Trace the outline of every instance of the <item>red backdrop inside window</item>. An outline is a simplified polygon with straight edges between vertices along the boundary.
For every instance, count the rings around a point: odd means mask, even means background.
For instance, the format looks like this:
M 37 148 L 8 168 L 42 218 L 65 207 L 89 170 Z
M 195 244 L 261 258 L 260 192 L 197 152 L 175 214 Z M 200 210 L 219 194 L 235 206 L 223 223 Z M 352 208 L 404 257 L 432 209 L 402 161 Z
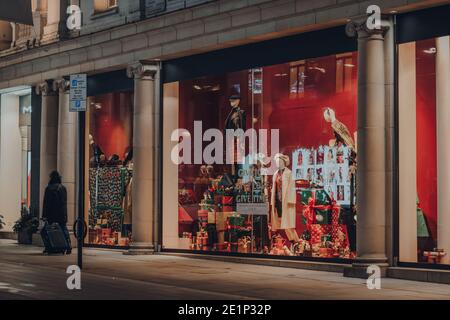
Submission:
M 420 41 L 416 43 L 416 102 L 417 168 L 417 188 L 420 205 L 426 217 L 433 239 L 437 240 L 437 161 L 436 132 L 436 93 L 435 54 L 432 49 L 436 47 L 435 38 L 430 40 Z
M 132 113 L 133 115 L 132 101 L 133 97 L 131 92 L 119 92 L 115 93 L 111 93 L 90 98 L 90 133 L 93 137 L 95 142 L 102 150 L 107 158 L 116 154 L 123 160 L 126 152 L 128 151 L 132 143 Z

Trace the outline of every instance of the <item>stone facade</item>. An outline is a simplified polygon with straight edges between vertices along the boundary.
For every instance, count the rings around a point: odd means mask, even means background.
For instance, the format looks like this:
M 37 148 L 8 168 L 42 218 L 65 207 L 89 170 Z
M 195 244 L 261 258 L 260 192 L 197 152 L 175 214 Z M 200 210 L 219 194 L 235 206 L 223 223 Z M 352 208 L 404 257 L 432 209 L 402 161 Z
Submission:
M 392 213 L 394 133 L 393 61 L 394 47 L 392 23 L 388 16 L 381 32 L 368 32 L 359 19 L 366 16 L 367 5 L 378 4 L 386 14 L 424 8 L 449 2 L 441 0 L 380 0 L 366 1 L 344 0 L 271 0 L 164 1 L 165 8 L 161 1 L 118 0 L 117 5 L 97 13 L 92 0 L 62 1 L 56 6 L 53 0 L 48 0 L 47 6 L 36 7 L 34 28 L 41 38 L 30 37 L 30 31 L 16 34 L 11 47 L 0 52 L 0 90 L 23 85 L 36 86 L 42 97 L 43 122 L 41 126 L 41 177 L 45 177 L 48 170 L 57 168 L 65 172 L 68 179 L 65 183 L 71 186 L 71 210 L 75 212 L 75 169 L 68 160 L 75 155 L 73 142 L 63 140 L 76 132 L 75 119 L 62 112 L 68 109 L 66 85 L 60 78 L 76 73 L 93 74 L 127 68 L 135 84 L 134 103 L 137 110 L 134 115 L 135 133 L 133 144 L 136 149 L 135 160 L 136 170 L 140 170 L 144 161 L 152 170 L 144 170 L 133 194 L 133 219 L 139 224 L 134 235 L 135 244 L 129 253 L 151 253 L 158 249 L 157 205 L 152 200 L 151 209 L 152 215 L 148 215 L 147 194 L 156 199 L 155 193 L 158 188 L 158 160 L 153 150 L 158 150 L 157 139 L 141 139 L 157 136 L 158 101 L 159 63 L 154 62 L 306 32 L 349 23 L 349 32 L 357 37 L 360 71 L 358 81 L 358 145 L 362 146 L 358 156 L 358 186 L 362 186 L 358 196 L 358 209 L 363 212 L 358 219 L 358 261 L 346 274 L 352 276 L 361 276 L 357 268 L 375 263 L 384 266 L 392 263 Z M 80 32 L 68 32 L 64 28 L 65 12 L 62 8 L 69 3 L 80 5 L 83 13 L 83 24 Z M 364 150 L 369 148 L 378 155 L 377 159 L 368 157 Z M 55 117 L 48 116 L 48 110 L 54 110 Z M 56 80 L 54 90 L 48 84 Z M 57 132 L 60 140 L 51 139 Z M 71 146 L 64 150 L 59 146 Z M 16 26 L 20 30 L 28 27 Z
M 0 52 L 0 89 L 24 85 L 34 85 L 44 80 L 57 78 L 78 72 L 96 73 L 114 69 L 124 68 L 132 61 L 147 59 L 167 59 L 284 36 L 291 34 L 343 24 L 350 18 L 365 13 L 368 3 L 379 4 L 385 12 L 415 9 L 449 2 L 441 0 L 416 0 L 374 1 L 364 2 L 352 0 L 322 0 L 318 1 L 300 0 L 220 0 L 148 18 L 141 19 L 142 14 L 137 14 L 137 0 L 118 1 L 118 11 L 96 17 L 92 16 L 93 10 L 90 0 L 81 0 L 80 4 L 83 12 L 83 25 L 79 33 L 62 36 L 52 31 L 54 42 L 47 35 L 44 45 L 39 45 L 42 39 L 33 39 L 28 47 L 19 47 Z M 60 20 L 65 20 L 65 14 L 61 13 Z M 51 0 L 47 10 L 52 11 Z

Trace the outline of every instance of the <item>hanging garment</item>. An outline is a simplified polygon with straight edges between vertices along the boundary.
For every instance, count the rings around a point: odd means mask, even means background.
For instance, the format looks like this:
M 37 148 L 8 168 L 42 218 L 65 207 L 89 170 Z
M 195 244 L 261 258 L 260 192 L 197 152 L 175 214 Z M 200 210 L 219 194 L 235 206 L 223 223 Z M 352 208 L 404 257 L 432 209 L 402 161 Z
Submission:
M 271 212 L 272 230 L 274 231 L 280 229 L 290 229 L 296 227 L 296 199 L 295 182 L 292 176 L 292 171 L 286 167 L 283 171 L 281 178 L 282 179 L 281 188 L 281 204 L 282 212 L 281 217 L 278 217 L 276 206 L 276 192 L 277 194 L 276 185 L 277 175 L 279 170 L 276 171 L 273 177 L 272 191 L 271 200 L 271 205 L 272 209 Z

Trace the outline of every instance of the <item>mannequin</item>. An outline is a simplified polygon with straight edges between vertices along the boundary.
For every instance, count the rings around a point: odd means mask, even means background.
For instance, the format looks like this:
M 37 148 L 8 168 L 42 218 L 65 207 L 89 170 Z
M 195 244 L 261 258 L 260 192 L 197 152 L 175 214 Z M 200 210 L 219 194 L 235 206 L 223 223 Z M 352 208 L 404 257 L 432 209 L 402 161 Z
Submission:
M 235 130 L 240 129 L 246 130 L 246 115 L 245 111 L 240 108 L 240 96 L 238 95 L 232 95 L 229 99 L 231 110 L 225 122 L 225 129 L 231 129 Z
M 290 162 L 288 156 L 283 154 L 277 153 L 274 158 L 277 169 L 273 176 L 271 199 L 271 211 L 272 231 L 281 230 L 285 230 L 287 236 L 290 241 L 296 242 L 301 241 L 295 229 L 296 227 L 296 197 L 295 182 L 292 176 L 292 171 L 288 168 Z
M 245 111 L 240 108 L 240 95 L 232 95 L 229 99 L 231 110 L 225 122 L 225 136 L 226 134 L 226 130 L 236 130 L 241 129 L 245 131 L 246 129 L 246 115 Z M 236 164 L 240 156 L 244 156 L 240 153 L 241 145 L 243 142 L 236 138 L 231 146 L 226 146 L 234 149 L 228 150 L 229 154 L 234 154 L 233 164 L 231 169 L 231 173 L 235 181 L 238 179 L 237 174 L 239 171 L 240 166 Z
M 91 148 L 93 160 L 94 165 L 98 165 L 103 159 L 103 163 L 106 159 L 103 152 L 100 147 L 96 144 L 92 135 L 90 133 L 89 135 L 89 144 Z

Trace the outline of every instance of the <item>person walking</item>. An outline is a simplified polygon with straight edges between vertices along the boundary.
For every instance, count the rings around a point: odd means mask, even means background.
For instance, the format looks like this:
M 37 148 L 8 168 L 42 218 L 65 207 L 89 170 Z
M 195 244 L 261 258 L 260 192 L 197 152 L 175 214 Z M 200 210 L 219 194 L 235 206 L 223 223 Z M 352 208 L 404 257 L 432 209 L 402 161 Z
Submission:
M 71 244 L 69 232 L 67 228 L 67 192 L 66 188 L 62 184 L 62 178 L 58 171 L 53 171 L 50 175 L 50 180 L 45 190 L 44 198 L 43 203 L 43 219 L 47 221 L 48 224 L 52 224 L 57 223 L 61 228 L 67 241 L 68 247 L 66 254 L 71 254 Z M 43 251 L 46 253 L 46 250 Z

